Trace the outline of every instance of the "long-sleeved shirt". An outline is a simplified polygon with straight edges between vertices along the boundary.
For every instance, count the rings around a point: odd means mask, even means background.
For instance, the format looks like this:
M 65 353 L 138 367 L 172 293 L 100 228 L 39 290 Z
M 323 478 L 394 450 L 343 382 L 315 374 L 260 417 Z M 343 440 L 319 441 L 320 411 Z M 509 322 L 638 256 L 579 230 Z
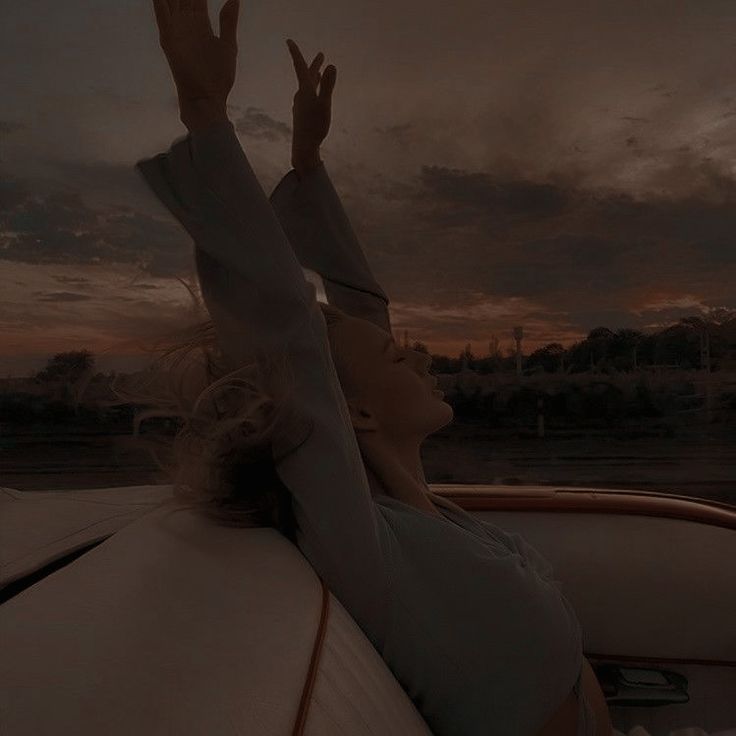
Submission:
M 193 238 L 202 292 L 223 350 L 235 365 L 280 356 L 290 368 L 293 384 L 288 400 L 290 415 L 272 449 L 276 470 L 292 495 L 300 549 L 372 641 L 437 736 L 535 735 L 574 688 L 580 700 L 578 736 L 594 735 L 593 715 L 581 689 L 582 641 L 578 620 L 543 557 L 520 537 L 480 521 L 445 499 L 430 493 L 443 516 L 433 515 L 384 495 L 372 496 L 357 442 L 330 353 L 325 323 L 312 286 L 305 280 L 302 265 L 322 274 L 329 299 L 341 293 L 355 308 L 354 313 L 389 329 L 387 300 L 370 273 L 323 165 L 304 180 L 283 181 L 269 204 L 229 122 L 223 122 L 175 141 L 168 151 L 135 164 L 153 190 Z M 310 242 L 322 237 L 340 240 L 341 255 L 305 258 Z

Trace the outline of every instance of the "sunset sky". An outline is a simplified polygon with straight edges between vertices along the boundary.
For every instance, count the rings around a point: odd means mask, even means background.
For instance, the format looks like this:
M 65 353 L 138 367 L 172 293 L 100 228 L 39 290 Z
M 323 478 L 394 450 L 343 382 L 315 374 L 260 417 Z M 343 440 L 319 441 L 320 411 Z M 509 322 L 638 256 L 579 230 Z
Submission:
M 321 49 L 338 70 L 331 131 L 322 155 L 376 276 L 390 297 L 395 336 L 425 341 L 432 352 L 457 354 L 469 341 L 476 355 L 485 355 L 493 333 L 504 350 L 511 346 L 513 326 L 523 325 L 525 354 L 554 340 L 568 346 L 598 326 L 654 331 L 683 317 L 736 306 L 736 6 L 727 1 L 567 2 L 460 0 L 453 2 L 319 0 L 313 3 L 241 0 L 238 73 L 229 108 L 242 144 L 267 194 L 289 169 L 291 106 L 296 81 L 284 39 L 294 37 L 310 60 Z M 159 44 L 151 0 L 116 2 L 27 0 L 3 5 L 0 40 L 0 376 L 28 374 L 55 352 L 88 348 L 96 353 L 100 370 L 133 369 L 137 343 L 165 334 L 188 321 L 190 298 L 183 282 L 195 279 L 192 241 L 134 171 L 134 162 L 162 151 L 187 131 L 180 122 L 172 79 Z M 209 6 L 215 30 L 221 1 Z

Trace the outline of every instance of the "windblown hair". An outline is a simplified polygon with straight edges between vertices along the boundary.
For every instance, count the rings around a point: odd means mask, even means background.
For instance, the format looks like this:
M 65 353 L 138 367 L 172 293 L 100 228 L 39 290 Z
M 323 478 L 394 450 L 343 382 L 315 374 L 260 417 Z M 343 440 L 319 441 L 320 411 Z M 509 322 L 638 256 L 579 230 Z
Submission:
M 173 487 L 175 497 L 221 523 L 230 526 L 273 526 L 294 542 L 296 525 L 291 508 L 291 496 L 276 472 L 271 450 L 273 440 L 291 421 L 289 399 L 294 389 L 293 373 L 283 355 L 274 355 L 228 371 L 228 362 L 219 345 L 214 322 L 207 318 L 183 329 L 149 352 L 159 355 L 145 371 L 133 376 L 117 376 L 112 385 L 113 392 L 123 401 L 143 408 L 134 413 L 133 434 L 140 446 L 148 450 Z M 160 431 L 140 436 L 141 423 L 154 417 L 176 419 L 177 429 L 174 436 Z M 318 301 L 326 323 L 331 350 L 333 346 L 330 328 L 346 316 L 343 310 Z

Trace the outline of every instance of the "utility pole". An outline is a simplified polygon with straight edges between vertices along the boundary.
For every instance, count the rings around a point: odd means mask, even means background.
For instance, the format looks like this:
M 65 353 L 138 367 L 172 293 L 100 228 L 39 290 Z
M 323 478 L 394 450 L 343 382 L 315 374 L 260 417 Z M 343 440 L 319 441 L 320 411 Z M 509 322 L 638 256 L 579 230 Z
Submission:
M 516 371 L 517 377 L 521 378 L 522 374 L 522 349 L 521 344 L 523 336 L 523 326 L 515 326 L 513 330 L 513 334 L 516 344 Z
M 464 372 L 468 369 L 468 355 L 471 351 L 471 343 L 467 343 L 464 350 L 461 356 L 461 371 Z
M 537 436 L 543 439 L 545 435 L 544 420 L 544 407 L 543 400 L 540 396 L 537 401 Z
M 701 367 L 704 371 L 704 389 L 705 399 L 706 421 L 709 425 L 713 420 L 713 391 L 710 368 L 710 353 L 709 334 L 707 327 L 703 326 L 700 333 L 700 345 Z
M 703 328 L 700 333 L 700 360 L 701 368 L 710 373 L 710 356 L 709 333 L 706 328 Z

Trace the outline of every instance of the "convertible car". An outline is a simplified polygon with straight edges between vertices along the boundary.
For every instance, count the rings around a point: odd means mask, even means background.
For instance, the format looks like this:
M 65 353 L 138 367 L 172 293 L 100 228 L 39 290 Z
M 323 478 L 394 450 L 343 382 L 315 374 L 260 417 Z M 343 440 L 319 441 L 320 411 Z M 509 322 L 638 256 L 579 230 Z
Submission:
M 72 491 L 29 492 L 0 487 L 0 731 L 6 736 L 162 734 L 224 736 L 346 735 L 416 736 L 430 732 L 421 715 L 362 632 L 293 544 L 273 529 L 221 526 L 174 498 L 169 484 Z M 549 559 L 584 628 L 584 648 L 607 699 L 616 732 L 636 736 L 736 736 L 736 509 L 726 505 L 649 492 L 541 486 L 431 485 L 431 489 L 506 530 L 519 532 Z

